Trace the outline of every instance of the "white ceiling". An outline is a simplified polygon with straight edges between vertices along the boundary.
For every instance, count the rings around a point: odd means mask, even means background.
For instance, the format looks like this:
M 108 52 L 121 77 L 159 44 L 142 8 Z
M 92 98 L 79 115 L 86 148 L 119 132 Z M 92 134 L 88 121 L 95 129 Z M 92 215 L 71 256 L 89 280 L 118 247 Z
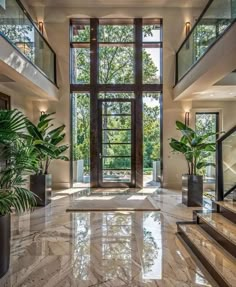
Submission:
M 191 99 L 195 101 L 236 101 L 236 86 L 213 86 L 208 89 L 204 91 L 198 93 L 194 93 L 192 98 Z
M 187 7 L 196 7 L 201 8 L 205 6 L 208 0 L 24 0 L 31 6 L 64 7 L 89 7 L 93 8 L 94 7 L 98 8 L 113 7 L 144 7 L 142 8 L 149 7 L 178 7 L 182 8 Z

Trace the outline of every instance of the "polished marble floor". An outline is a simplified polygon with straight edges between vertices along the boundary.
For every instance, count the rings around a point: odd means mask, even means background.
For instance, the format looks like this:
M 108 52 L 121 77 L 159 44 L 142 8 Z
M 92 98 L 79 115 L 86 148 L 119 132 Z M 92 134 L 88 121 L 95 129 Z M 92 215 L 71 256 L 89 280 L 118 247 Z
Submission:
M 115 287 L 162 287 L 217 286 L 207 275 L 202 273 L 191 258 L 175 234 L 176 230 L 176 221 L 191 219 L 193 209 L 187 208 L 181 204 L 181 193 L 177 191 L 150 188 L 141 190 L 105 190 L 73 189 L 54 192 L 51 204 L 45 208 L 38 208 L 34 212 L 19 216 L 12 216 L 11 264 L 8 274 L 0 280 L 1 287 Z M 145 211 L 69 212 L 65 211 L 77 198 L 95 195 L 105 197 L 116 194 L 122 198 L 122 195 L 150 196 L 156 203 L 162 211 Z

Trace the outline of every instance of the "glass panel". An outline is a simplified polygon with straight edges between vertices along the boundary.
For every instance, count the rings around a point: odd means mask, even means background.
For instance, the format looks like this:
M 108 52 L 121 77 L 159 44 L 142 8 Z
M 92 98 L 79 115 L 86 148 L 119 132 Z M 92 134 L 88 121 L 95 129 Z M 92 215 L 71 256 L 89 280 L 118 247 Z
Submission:
M 72 153 L 73 161 L 73 181 L 75 187 L 84 186 L 88 186 L 90 181 L 90 95 L 87 93 L 74 93 L 72 96 L 72 124 L 73 146 L 73 155 Z
M 131 141 L 131 130 L 126 130 L 128 131 L 103 131 L 103 135 L 102 139 L 103 143 L 130 143 Z
M 144 176 L 143 174 L 144 182 L 144 186 L 152 185 L 159 185 L 161 174 L 160 165 L 160 123 L 160 93 L 149 93 L 145 92 L 147 93 L 143 93 L 143 158 Z
M 102 107 L 102 111 L 103 115 L 107 115 L 126 114 L 131 114 L 131 107 L 130 102 L 103 102 Z
M 143 42 L 157 42 L 161 41 L 160 25 L 156 25 L 158 24 L 154 25 L 143 25 Z
M 6 38 L 23 54 L 45 74 L 51 81 L 55 82 L 54 66 L 55 57 L 55 53 L 51 50 L 46 41 L 41 34 L 35 27 L 28 18 L 16 1 L 10 0 L 6 0 L 6 9 L 0 9 L 0 33 Z
M 131 158 L 127 157 L 113 158 L 109 158 L 103 158 L 103 169 L 131 169 Z
M 112 144 L 106 145 L 108 144 L 103 144 L 103 155 L 106 156 L 130 156 L 131 154 L 131 144 Z
M 88 48 L 73 48 L 72 51 L 72 65 L 71 69 L 72 73 L 72 83 L 79 84 L 89 84 L 90 82 L 90 49 Z
M 99 84 L 134 84 L 134 49 L 130 47 L 114 47 L 111 46 L 107 47 L 99 47 Z
M 90 42 L 90 25 L 85 25 L 81 23 L 82 24 L 73 24 L 72 27 L 72 42 Z
M 146 84 L 160 84 L 161 82 L 160 72 L 161 72 L 160 58 L 161 54 L 160 55 L 161 49 L 159 48 L 143 48 L 143 83 Z
M 131 116 L 103 116 L 102 124 L 102 128 L 105 129 L 130 129 L 131 127 Z
M 236 132 L 234 132 L 222 142 L 222 152 L 223 172 L 224 192 L 226 192 L 232 188 L 236 183 L 235 179 L 236 171 Z M 227 197 L 232 197 L 232 193 Z
M 131 171 L 127 170 L 103 170 L 102 174 L 102 178 L 103 182 L 131 182 Z
M 224 0 L 226 1 L 218 0 L 214 0 L 204 14 L 197 25 L 194 28 L 193 32 L 188 36 L 188 40 L 186 42 L 181 48 L 177 55 L 178 65 L 178 81 L 191 67 L 206 51 L 219 37 L 227 28 L 231 24 L 235 18 L 234 11 L 234 7 L 231 0 Z
M 207 133 L 216 133 L 217 131 L 217 114 L 211 113 L 196 113 L 196 123 L 195 121 L 196 130 L 199 134 L 204 135 Z M 204 181 L 210 182 L 214 182 L 215 180 L 215 167 L 211 166 L 206 167 L 202 168 L 201 172 L 204 177 Z M 215 153 L 206 153 L 205 152 L 204 157 L 208 163 L 214 163 L 216 162 Z M 209 142 L 216 142 L 216 135 L 211 135 L 213 136 L 209 138 Z
M 102 42 L 133 42 L 134 40 L 134 29 L 133 25 L 100 25 L 99 28 L 99 41 Z
M 130 99 L 135 98 L 135 94 L 131 92 L 123 93 L 117 93 L 105 92 L 103 93 L 99 93 L 98 98 L 101 99 Z

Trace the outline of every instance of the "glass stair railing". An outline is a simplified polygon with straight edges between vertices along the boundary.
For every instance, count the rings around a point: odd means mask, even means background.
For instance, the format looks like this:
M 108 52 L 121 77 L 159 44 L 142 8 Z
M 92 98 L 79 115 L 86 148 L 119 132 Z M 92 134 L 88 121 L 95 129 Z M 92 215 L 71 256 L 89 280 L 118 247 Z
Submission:
M 217 200 L 233 199 L 236 192 L 236 126 L 220 137 L 217 142 L 217 195 L 216 193 Z
M 188 35 L 182 44 L 177 52 L 176 57 L 176 85 L 187 73 L 206 53 L 217 41 L 235 21 L 236 17 L 236 0 L 210 0 Z
M 4 38 L 27 58 L 31 63 L 53 83 L 56 84 L 56 55 L 48 43 L 39 31 L 38 28 L 22 5 L 20 1 L 16 0 L 5 0 L 1 3 L 0 1 L 0 35 L 4 37 Z

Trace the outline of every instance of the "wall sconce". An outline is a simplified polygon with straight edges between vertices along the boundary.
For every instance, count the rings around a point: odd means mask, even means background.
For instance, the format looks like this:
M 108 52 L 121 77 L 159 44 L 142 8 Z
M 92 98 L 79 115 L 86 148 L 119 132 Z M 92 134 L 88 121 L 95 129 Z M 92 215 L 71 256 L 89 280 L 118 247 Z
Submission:
M 45 114 L 47 113 L 44 111 L 40 111 L 41 116 Z
M 185 22 L 185 27 L 186 39 L 189 34 L 191 29 L 191 23 L 189 22 Z M 189 39 L 187 39 L 186 44 L 186 49 L 189 49 Z
M 190 32 L 191 28 L 191 23 L 189 22 L 185 22 L 185 26 L 186 38 Z
M 41 21 L 39 22 L 38 23 L 38 27 L 41 34 L 43 35 L 44 25 L 42 21 Z
M 185 126 L 189 126 L 190 118 L 190 113 L 189 112 L 185 112 Z

